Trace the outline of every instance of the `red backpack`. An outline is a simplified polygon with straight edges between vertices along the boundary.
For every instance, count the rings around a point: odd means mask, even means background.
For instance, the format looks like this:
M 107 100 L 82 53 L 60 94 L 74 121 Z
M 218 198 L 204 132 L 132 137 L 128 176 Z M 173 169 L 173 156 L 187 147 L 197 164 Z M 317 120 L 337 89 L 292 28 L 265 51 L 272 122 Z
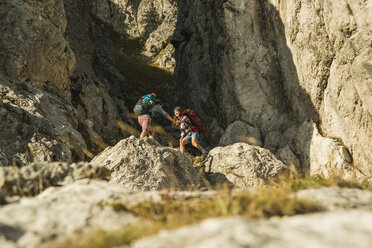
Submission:
M 183 111 L 182 115 L 186 115 L 190 120 L 191 124 L 193 125 L 193 129 L 195 128 L 200 132 L 202 132 L 206 130 L 205 126 L 204 125 L 200 119 L 194 111 L 190 109 L 187 109 Z

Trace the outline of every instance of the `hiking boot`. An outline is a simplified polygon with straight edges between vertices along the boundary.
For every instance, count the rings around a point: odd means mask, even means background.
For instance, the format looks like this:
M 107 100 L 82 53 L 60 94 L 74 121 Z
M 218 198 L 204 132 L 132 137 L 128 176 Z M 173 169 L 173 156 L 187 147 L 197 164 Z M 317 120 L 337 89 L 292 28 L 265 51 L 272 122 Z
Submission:
M 207 152 L 204 148 L 201 152 L 202 154 L 203 160 L 207 157 L 208 153 Z

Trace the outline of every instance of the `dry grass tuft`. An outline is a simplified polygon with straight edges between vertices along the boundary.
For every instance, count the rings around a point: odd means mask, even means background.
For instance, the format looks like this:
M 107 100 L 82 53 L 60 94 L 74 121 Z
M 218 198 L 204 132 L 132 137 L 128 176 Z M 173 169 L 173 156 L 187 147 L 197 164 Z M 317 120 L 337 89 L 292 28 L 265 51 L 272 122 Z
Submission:
M 128 135 L 127 134 L 136 136 L 137 137 L 138 137 L 140 133 L 138 133 L 140 132 L 129 125 L 120 120 L 119 120 L 116 122 L 118 126 L 121 130 L 124 135 Z
M 111 207 L 117 211 L 121 211 L 132 214 L 141 218 L 145 224 L 126 228 L 122 231 L 111 233 L 95 232 L 87 237 L 78 238 L 79 242 L 70 243 L 62 247 L 109 247 L 117 245 L 128 245 L 133 241 L 140 238 L 155 234 L 161 230 L 166 229 L 174 229 L 185 225 L 194 224 L 208 218 L 221 217 L 241 216 L 248 219 L 267 218 L 274 216 L 290 216 L 315 212 L 324 210 L 318 203 L 307 200 L 297 199 L 294 192 L 305 189 L 333 186 L 357 188 L 368 190 L 372 190 L 372 186 L 370 182 L 359 182 L 356 180 L 345 180 L 337 176 L 333 176 L 327 179 L 323 177 L 306 176 L 301 178 L 294 171 L 281 175 L 280 180 L 272 181 L 269 185 L 256 189 L 255 191 L 243 190 L 232 190 L 226 185 L 221 186 L 218 191 L 205 197 L 175 197 L 168 192 L 162 193 L 162 200 L 158 202 L 142 202 L 134 206 L 130 207 L 117 202 L 113 203 L 102 203 L 106 206 Z
M 161 202 L 143 202 L 135 206 L 131 207 L 126 206 L 119 203 L 105 203 L 106 206 L 110 206 L 117 211 L 129 212 L 143 219 L 146 226 L 137 226 L 126 228 L 122 231 L 112 233 L 96 232 L 88 237 L 76 238 L 74 242 L 70 242 L 60 247 L 108 247 L 116 245 L 130 244 L 134 240 L 143 237 L 155 234 L 163 229 L 174 229 L 185 225 L 197 223 L 207 218 L 220 217 L 242 216 L 249 219 L 256 218 L 268 218 L 274 216 L 287 216 L 322 211 L 322 208 L 316 203 L 295 198 L 290 187 L 281 186 L 275 185 L 253 191 L 232 191 L 227 186 L 213 194 L 206 197 L 194 197 L 174 198 L 170 193 L 163 193 Z

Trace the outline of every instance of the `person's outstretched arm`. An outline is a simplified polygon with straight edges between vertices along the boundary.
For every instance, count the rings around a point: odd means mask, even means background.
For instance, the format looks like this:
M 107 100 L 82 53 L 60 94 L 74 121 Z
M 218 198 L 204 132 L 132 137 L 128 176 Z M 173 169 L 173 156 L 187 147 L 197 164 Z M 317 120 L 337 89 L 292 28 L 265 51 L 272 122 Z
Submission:
M 169 114 L 160 106 L 159 105 L 155 105 L 151 110 L 152 111 L 157 112 L 161 114 L 166 118 L 172 122 L 173 122 L 173 120 Z
M 173 120 L 169 114 L 168 115 L 167 113 L 166 118 L 172 122 L 173 122 Z

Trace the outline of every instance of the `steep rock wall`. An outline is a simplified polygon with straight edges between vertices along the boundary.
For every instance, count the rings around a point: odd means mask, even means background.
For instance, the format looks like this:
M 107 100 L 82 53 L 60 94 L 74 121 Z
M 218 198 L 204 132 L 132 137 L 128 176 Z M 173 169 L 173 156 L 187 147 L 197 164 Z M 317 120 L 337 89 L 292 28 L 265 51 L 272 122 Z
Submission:
M 337 146 L 346 148 L 346 152 L 351 154 L 352 160 L 344 158 L 350 166 L 360 165 L 364 173 L 368 172 L 371 163 L 372 121 L 370 110 L 370 101 L 372 93 L 370 88 L 371 76 L 370 64 L 371 58 L 371 18 L 366 14 L 371 12 L 371 4 L 364 1 L 343 1 L 337 4 L 330 1 L 262 1 L 252 0 L 210 1 L 180 1 L 177 27 L 172 41 L 176 48 L 177 67 L 175 71 L 176 103 L 193 107 L 205 117 L 208 124 L 210 139 L 218 139 L 223 129 L 236 120 L 240 120 L 260 129 L 266 147 L 276 150 L 287 145 L 294 151 L 306 168 L 315 163 L 310 156 L 316 148 L 311 141 L 312 137 L 321 135 L 336 142 Z M 305 124 L 311 118 L 317 125 Z
M 69 97 L 68 91 L 70 82 L 69 79 L 74 69 L 75 63 L 75 57 L 69 45 L 64 36 L 67 23 L 63 5 L 63 0 L 51 0 L 37 1 L 27 0 L 25 1 L 14 0 L 10 1 L 3 1 L 0 11 L 0 20 L 2 37 L 0 41 L 0 70 L 7 76 L 21 81 L 30 83 L 55 93 L 68 101 Z
M 285 1 L 272 1 L 284 23 L 287 42 L 289 48 L 293 55 L 293 59 L 298 75 L 298 83 L 293 80 L 286 80 L 285 85 L 287 96 L 299 113 L 306 113 L 307 105 L 299 104 L 303 98 L 295 95 L 299 87 L 305 90 L 310 98 L 313 107 L 319 115 L 319 127 L 324 136 L 331 137 L 341 141 L 352 154 L 354 165 L 362 167 L 366 171 L 370 170 L 372 154 L 372 127 L 371 102 L 372 97 L 371 80 L 372 72 L 371 68 L 372 54 L 372 19 L 369 14 L 372 10 L 372 3 L 368 1 L 353 1 L 345 0 L 340 2 L 326 1 L 297 1 L 291 2 Z M 290 75 L 288 71 L 282 69 L 285 75 Z
M 272 25 L 265 18 L 265 9 L 259 2 L 253 1 L 237 3 L 233 1 L 226 2 L 222 1 L 189 1 L 180 5 L 180 13 L 176 33 L 173 37 L 173 42 L 177 48 L 175 81 L 179 104 L 188 105 L 192 102 L 197 102 L 193 107 L 204 116 L 208 116 L 207 123 L 214 123 L 208 129 L 217 131 L 216 122 L 224 129 L 231 123 L 237 120 L 241 120 L 249 124 L 260 128 L 264 135 L 272 131 L 281 131 L 285 130 L 295 123 L 291 110 L 284 93 L 275 42 L 275 36 Z M 218 139 L 218 135 L 214 134 L 211 135 Z
M 125 83 L 125 79 L 113 65 L 111 45 L 102 28 L 96 25 L 88 14 L 87 1 L 57 0 L 34 1 L 30 0 L 23 1 L 13 0 L 0 2 L 0 19 L 2 35 L 0 42 L 0 98 L 2 138 L 0 144 L 0 165 L 25 165 L 33 162 L 50 161 L 64 161 L 68 162 L 87 159 L 88 149 L 94 153 L 101 151 L 105 144 L 113 145 L 122 137 L 116 120 L 125 120 L 130 122 L 127 117 L 126 97 L 120 86 Z M 92 132 L 94 136 L 96 142 L 92 141 Z
M 142 59 L 147 60 L 151 60 L 160 67 L 172 70 L 175 66 L 174 53 L 174 49 L 170 42 L 170 38 L 174 31 L 177 20 L 177 1 L 173 0 L 115 0 L 105 1 L 95 0 L 90 2 L 90 12 L 98 19 L 126 38 L 129 39 L 138 39 L 142 49 Z
M 75 113 L 80 125 L 79 129 L 91 145 L 92 149 L 97 148 L 96 145 L 90 142 L 90 138 L 86 130 L 89 129 L 85 123 L 90 120 L 93 124 L 92 130 L 98 133 L 103 141 L 110 145 L 114 145 L 119 139 L 120 131 L 116 124 L 116 120 L 127 120 L 128 109 L 125 105 L 126 97 L 126 92 L 122 91 L 122 86 L 126 84 L 125 78 L 118 72 L 114 65 L 111 43 L 105 32 L 104 27 L 97 25 L 89 14 L 89 1 L 84 1 L 64 0 L 64 5 L 67 20 L 66 37 L 76 57 L 76 64 L 75 69 L 70 79 L 71 83 L 72 104 L 76 110 Z

